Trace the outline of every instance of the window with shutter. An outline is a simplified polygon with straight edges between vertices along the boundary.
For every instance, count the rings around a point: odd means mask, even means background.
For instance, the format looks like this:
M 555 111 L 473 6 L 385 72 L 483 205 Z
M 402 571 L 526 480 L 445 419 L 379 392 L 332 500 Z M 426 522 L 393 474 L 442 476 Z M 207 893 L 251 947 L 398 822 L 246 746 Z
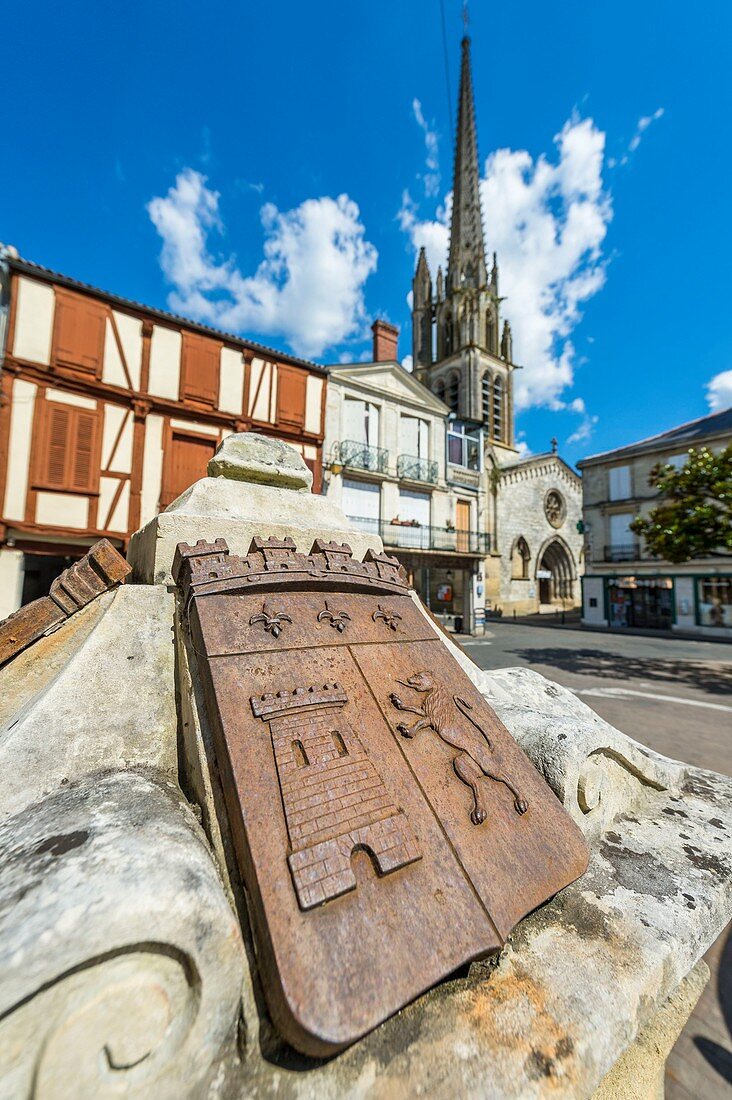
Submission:
M 98 447 L 99 431 L 99 415 L 97 411 L 46 401 L 43 407 L 44 422 L 40 437 L 43 449 L 38 482 L 39 486 L 69 492 L 96 492 L 98 487 L 99 463 Z
M 106 307 L 96 300 L 57 288 L 53 343 L 53 361 L 58 366 L 72 368 L 101 378 L 104 349 L 106 318 Z
M 223 345 L 219 342 L 196 333 L 184 332 L 182 348 L 182 374 L 183 378 L 182 397 L 214 407 L 218 400 L 221 350 Z
M 307 375 L 304 371 L 280 365 L 278 372 L 278 387 L 277 392 L 278 422 L 303 428 L 305 420 L 305 404 Z
M 166 507 L 189 487 L 200 479 L 206 477 L 208 463 L 215 453 L 216 439 L 173 431 L 166 447 L 163 483 L 160 504 L 160 508 Z

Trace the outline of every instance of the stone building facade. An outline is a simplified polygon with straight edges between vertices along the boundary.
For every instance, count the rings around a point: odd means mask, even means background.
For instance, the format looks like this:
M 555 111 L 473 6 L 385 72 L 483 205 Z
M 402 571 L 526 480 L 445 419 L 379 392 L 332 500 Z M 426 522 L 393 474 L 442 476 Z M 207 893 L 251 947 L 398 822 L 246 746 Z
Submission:
M 397 330 L 383 321 L 374 322 L 373 362 L 329 367 L 324 452 L 324 493 L 344 511 L 353 527 L 381 537 L 387 551 L 397 553 L 419 595 L 448 628 L 471 632 L 482 624 L 483 594 L 483 563 L 487 553 L 486 498 L 481 471 L 481 433 L 466 436 L 447 421 L 447 405 L 397 362 Z
M 581 478 L 554 452 L 522 458 L 515 441 L 513 340 L 509 320 L 502 320 L 498 259 L 494 252 L 490 271 L 486 259 L 480 195 L 480 179 L 469 38 L 463 38 L 448 265 L 446 274 L 438 267 L 434 284 L 424 249 L 419 254 L 413 284 L 413 365 L 414 375 L 449 407 L 448 434 L 472 440 L 481 448 L 480 472 L 486 501 L 484 528 L 490 549 L 480 574 L 480 597 L 487 613 L 524 613 L 576 606 L 580 600 L 579 581 L 583 541 L 578 524 L 581 518 Z
M 579 574 L 583 564 L 582 538 L 578 526 L 582 517 L 581 494 L 581 479 L 557 454 L 549 453 L 531 457 L 498 470 L 494 496 L 495 519 L 492 526 L 499 534 L 495 559 L 498 568 L 491 569 L 488 575 L 487 596 L 500 608 L 522 614 L 542 609 L 568 608 L 577 604 L 580 596 Z
M 614 628 L 656 628 L 732 638 L 732 557 L 723 553 L 675 565 L 651 556 L 641 540 L 628 526 L 638 515 L 647 516 L 658 502 L 657 491 L 647 483 L 651 470 L 656 464 L 684 465 L 691 447 L 719 451 L 732 442 L 732 407 L 627 446 L 586 458 L 579 463 L 583 473 L 583 515 L 588 550 L 586 574 L 583 583 L 583 621 L 589 625 Z

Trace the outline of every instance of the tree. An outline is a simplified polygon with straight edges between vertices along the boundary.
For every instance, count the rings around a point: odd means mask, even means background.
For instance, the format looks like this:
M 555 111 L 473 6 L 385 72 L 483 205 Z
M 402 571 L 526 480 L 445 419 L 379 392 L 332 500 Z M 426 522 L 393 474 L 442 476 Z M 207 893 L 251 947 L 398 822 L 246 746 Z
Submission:
M 691 448 L 685 465 L 679 468 L 659 462 L 650 472 L 649 484 L 658 490 L 661 500 L 645 519 L 639 516 L 630 524 L 631 530 L 644 538 L 647 548 L 653 556 L 675 563 L 732 552 L 732 443 L 717 454 L 707 448 Z

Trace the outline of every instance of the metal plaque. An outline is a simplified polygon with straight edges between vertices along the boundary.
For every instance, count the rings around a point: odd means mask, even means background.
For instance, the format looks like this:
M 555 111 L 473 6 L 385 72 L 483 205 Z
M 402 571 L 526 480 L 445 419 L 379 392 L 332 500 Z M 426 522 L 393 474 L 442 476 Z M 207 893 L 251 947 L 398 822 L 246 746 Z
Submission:
M 246 557 L 230 556 L 225 541 L 178 546 L 174 568 L 199 661 L 229 818 L 256 938 L 264 992 L 275 1024 L 291 1045 L 310 1055 L 326 1055 L 353 1041 L 460 966 L 500 948 L 517 921 L 585 871 L 589 854 L 579 829 L 452 656 L 410 594 L 397 559 L 369 551 L 363 562 L 354 561 L 348 546 L 316 540 L 309 555 L 297 553 L 292 540 L 256 539 Z

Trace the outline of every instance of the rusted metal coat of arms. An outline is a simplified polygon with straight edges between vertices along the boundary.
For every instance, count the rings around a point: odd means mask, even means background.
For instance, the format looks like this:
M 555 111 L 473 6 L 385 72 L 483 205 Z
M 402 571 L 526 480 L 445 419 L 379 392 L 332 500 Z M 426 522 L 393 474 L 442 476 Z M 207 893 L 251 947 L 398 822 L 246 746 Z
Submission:
M 275 1025 L 292 1045 L 309 1055 L 325 1055 L 353 1041 L 458 967 L 500 948 L 518 920 L 586 870 L 588 853 L 580 831 L 438 637 L 435 628 L 411 598 L 404 573 L 395 557 L 368 552 L 363 562 L 353 560 L 349 546 L 316 541 L 309 555 L 297 553 L 293 541 L 255 538 L 246 557 L 230 556 L 225 541 L 178 546 L 173 574 L 181 588 L 204 685 L 225 798 L 257 944 L 263 987 Z

